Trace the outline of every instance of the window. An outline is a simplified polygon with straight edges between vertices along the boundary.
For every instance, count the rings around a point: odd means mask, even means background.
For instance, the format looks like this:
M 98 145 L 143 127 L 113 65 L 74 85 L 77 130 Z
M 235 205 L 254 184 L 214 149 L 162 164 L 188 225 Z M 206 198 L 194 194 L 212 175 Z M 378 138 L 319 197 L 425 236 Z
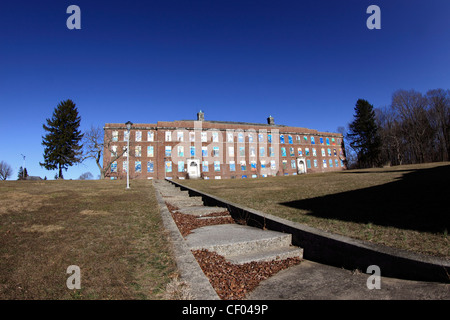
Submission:
M 219 136 L 218 132 L 212 132 L 212 138 L 213 142 L 219 142 Z
M 207 142 L 207 132 L 203 131 L 201 133 L 201 142 Z
M 291 160 L 291 168 L 294 169 L 296 168 L 296 161 L 295 160 Z
M 276 164 L 275 160 L 270 160 L 270 169 L 272 170 L 276 170 Z
M 265 160 L 261 160 L 260 162 L 261 164 L 261 168 L 264 169 L 266 168 L 266 164 Z
M 270 157 L 274 157 L 274 148 L 273 147 L 269 147 L 269 153 Z
M 272 134 L 268 134 L 268 143 L 272 143 Z
M 113 131 L 112 134 L 112 140 L 113 142 L 117 142 L 118 140 L 118 131 Z
M 177 134 L 177 141 L 179 142 L 183 142 L 184 140 L 184 133 L 182 131 L 178 131 Z
M 326 156 L 325 149 L 323 148 L 321 149 L 322 157 L 325 157 Z
M 241 172 L 242 171 L 246 171 L 246 161 L 244 160 L 245 161 L 240 161 Z
M 329 166 L 330 168 L 333 167 L 333 160 L 331 159 L 329 159 Z
M 323 159 L 323 168 L 327 168 L 327 164 L 326 159 Z
M 148 131 L 147 134 L 147 140 L 151 142 L 155 141 L 154 140 L 154 132 L 152 131 Z
M 315 158 L 317 156 L 316 152 L 316 148 L 312 148 L 312 154 Z
M 243 143 L 244 141 L 244 134 L 242 133 L 238 133 L 238 141 L 239 143 Z
M 135 172 L 141 172 L 141 161 L 135 161 Z
M 340 166 L 338 164 L 338 159 L 335 159 L 335 167 L 336 167 Z
M 260 157 L 264 157 L 265 155 L 265 148 L 264 147 L 260 147 Z
M 250 155 L 251 157 L 255 157 L 256 155 L 255 147 L 250 147 L 249 150 L 250 151 Z
M 185 161 L 178 161 L 178 172 L 183 172 L 185 171 L 184 162 Z
M 234 157 L 234 146 L 229 146 L 228 149 L 228 153 L 229 157 Z
M 227 135 L 227 142 L 234 142 L 233 134 L 232 132 L 228 132 Z
M 337 156 L 337 152 L 336 149 L 333 149 L 333 152 L 334 156 Z
M 307 162 L 307 168 L 310 169 L 311 167 L 311 160 L 308 159 Z
M 135 149 L 135 156 L 137 157 L 141 157 L 141 146 L 136 146 Z
M 190 146 L 190 155 L 191 157 L 195 157 L 195 146 Z
M 299 135 L 296 135 L 296 141 L 297 143 L 301 143 L 301 139 Z
M 154 157 L 154 147 L 152 146 L 148 146 L 147 149 L 147 157 Z
M 116 157 L 117 155 L 117 146 L 112 146 L 111 151 L 111 157 Z
M 114 161 L 111 165 L 111 171 L 112 173 L 117 172 L 117 161 Z
M 307 156 L 311 155 L 310 154 L 309 148 L 305 148 L 305 155 Z
M 326 138 L 326 145 L 330 145 L 330 141 L 329 138 Z
M 149 173 L 153 173 L 154 171 L 154 165 L 153 161 L 148 161 L 147 164 L 147 172 Z
M 165 141 L 172 141 L 172 138 L 171 131 L 166 131 L 165 134 Z
M 195 132 L 189 132 L 189 141 L 191 142 L 195 142 Z
M 318 166 L 317 158 L 316 160 L 315 158 L 313 163 L 315 168 L 319 167 Z
M 207 146 L 202 146 L 202 157 L 207 157 L 208 155 Z
M 315 139 L 312 135 L 311 137 L 311 144 L 314 145 L 315 143 Z
M 249 133 L 248 136 L 248 141 L 249 143 L 253 143 L 253 134 Z
M 135 141 L 139 142 L 142 141 L 142 131 L 136 131 L 135 134 Z
M 264 142 L 264 135 L 262 134 L 258 134 L 258 141 L 260 142 Z
M 295 152 L 293 147 L 291 147 L 289 148 L 290 152 L 290 156 L 293 157 L 295 156 Z
M 230 170 L 231 171 L 236 171 L 235 166 L 235 161 L 231 161 L 229 162 Z
M 284 135 L 280 135 L 280 144 L 284 144 L 285 143 L 284 139 Z
M 219 147 L 213 147 L 213 156 L 215 157 L 219 157 Z
M 177 150 L 178 157 L 184 157 L 184 146 L 179 146 L 178 145 Z
M 302 152 L 302 148 L 298 148 L 298 156 L 302 156 L 303 155 Z
M 291 135 L 288 135 L 288 140 L 289 144 L 293 144 L 293 139 Z
M 172 161 L 166 161 L 165 164 L 165 171 L 168 173 L 172 172 Z
M 128 141 L 129 137 L 129 135 L 130 135 L 128 131 L 124 131 L 124 141 Z
M 320 140 L 320 144 L 322 144 L 323 146 L 324 142 L 323 137 L 320 137 L 319 140 Z
M 165 146 L 165 156 L 167 157 L 171 157 L 171 155 L 172 147 L 170 146 Z
M 287 169 L 287 160 L 282 160 L 282 167 L 283 169 Z
M 245 147 L 239 147 L 239 155 L 240 157 L 244 157 L 245 155 Z
M 202 161 L 202 172 L 207 172 L 209 171 L 208 162 L 209 161 Z
M 331 156 L 331 149 L 329 148 L 327 149 L 328 153 L 328 156 Z
M 281 147 L 281 155 L 284 157 L 288 156 L 286 154 L 286 148 L 285 147 Z
M 251 169 L 251 171 L 256 171 L 257 169 L 257 165 L 256 161 L 250 161 Z
M 214 161 L 214 171 L 216 172 L 220 172 L 220 161 Z

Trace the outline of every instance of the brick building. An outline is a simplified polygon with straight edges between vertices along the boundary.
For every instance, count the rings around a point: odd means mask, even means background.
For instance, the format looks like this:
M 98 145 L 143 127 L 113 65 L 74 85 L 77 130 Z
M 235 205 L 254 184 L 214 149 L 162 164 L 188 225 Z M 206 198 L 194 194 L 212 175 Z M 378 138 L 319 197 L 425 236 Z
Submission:
M 345 158 L 342 135 L 337 133 L 320 132 L 310 129 L 275 124 L 273 117 L 269 117 L 266 124 L 217 121 L 205 121 L 204 113 L 200 111 L 197 115 L 197 120 L 185 120 L 169 122 L 159 121 L 155 124 L 133 123 L 130 132 L 130 178 L 156 179 L 171 178 L 183 179 L 188 178 L 220 179 L 227 178 L 252 178 L 279 175 L 290 175 L 341 170 L 345 169 Z M 113 163 L 106 176 L 113 179 L 125 177 L 127 168 L 127 130 L 125 124 L 117 123 L 107 123 L 104 128 L 105 132 L 104 166 Z M 118 159 L 113 159 L 122 154 Z

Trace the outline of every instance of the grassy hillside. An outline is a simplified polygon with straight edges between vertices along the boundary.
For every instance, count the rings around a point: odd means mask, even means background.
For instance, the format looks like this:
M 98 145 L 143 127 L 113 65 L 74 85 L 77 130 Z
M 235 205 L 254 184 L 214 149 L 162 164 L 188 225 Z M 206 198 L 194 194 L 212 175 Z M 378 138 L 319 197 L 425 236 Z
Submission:
M 126 191 L 123 181 L 103 181 L 0 181 L 0 299 L 158 299 L 163 297 L 166 286 L 176 269 L 163 229 L 152 185 L 147 181 L 132 181 L 132 190 Z M 65 272 L 70 265 L 80 266 L 81 275 L 81 290 L 69 290 L 65 284 L 70 275 Z
M 357 170 L 316 174 L 250 179 L 208 180 L 183 180 L 183 184 L 252 208 L 327 231 L 372 242 L 437 256 L 450 257 L 450 249 L 448 233 L 450 226 L 449 200 L 450 190 L 450 162 L 440 163 Z

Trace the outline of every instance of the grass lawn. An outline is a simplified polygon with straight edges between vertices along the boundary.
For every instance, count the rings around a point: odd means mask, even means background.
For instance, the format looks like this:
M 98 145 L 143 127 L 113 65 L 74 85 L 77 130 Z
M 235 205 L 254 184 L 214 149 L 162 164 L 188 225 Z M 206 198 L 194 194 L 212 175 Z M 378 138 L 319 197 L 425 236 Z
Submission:
M 357 170 L 304 175 L 248 179 L 198 180 L 182 180 L 181 183 L 207 193 L 218 196 L 233 202 L 293 221 L 334 233 L 416 252 L 437 256 L 450 258 L 450 249 L 448 233 L 450 226 L 449 200 L 450 196 L 450 162 Z
M 152 185 L 150 181 L 132 181 L 130 190 L 126 191 L 124 181 L 0 181 L 0 299 L 160 299 L 166 297 L 165 290 L 176 270 L 169 243 L 166 239 Z M 79 266 L 81 271 L 81 290 L 69 290 L 65 284 L 70 275 L 65 272 L 70 265 Z

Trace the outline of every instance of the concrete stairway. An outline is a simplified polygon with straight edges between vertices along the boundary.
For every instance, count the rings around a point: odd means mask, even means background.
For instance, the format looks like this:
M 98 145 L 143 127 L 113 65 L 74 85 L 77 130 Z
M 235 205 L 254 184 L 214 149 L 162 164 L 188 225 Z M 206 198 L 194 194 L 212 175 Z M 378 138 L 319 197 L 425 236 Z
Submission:
M 257 229 L 252 227 L 233 224 L 225 224 L 202 227 L 194 230 L 186 239 L 188 247 L 192 250 L 196 250 L 207 249 L 225 257 L 225 259 L 234 264 L 242 264 L 254 261 L 268 261 L 281 260 L 296 257 L 302 258 L 303 254 L 303 249 L 291 245 L 291 235 L 273 231 Z
M 260 229 L 252 227 L 235 224 L 223 224 L 221 225 L 211 225 L 192 230 L 191 234 L 186 237 L 186 243 L 191 250 L 196 250 L 207 249 L 225 257 L 230 262 L 234 264 L 242 264 L 254 261 L 267 261 L 282 260 L 288 258 L 298 257 L 303 258 L 303 249 L 291 245 L 291 235 L 284 233 Z M 155 181 L 154 186 L 161 194 L 164 200 L 168 203 L 179 208 L 178 212 L 194 215 L 198 217 L 212 213 L 223 212 L 227 210 L 223 208 L 203 206 L 202 197 L 189 197 L 188 192 L 183 191 L 166 181 Z

